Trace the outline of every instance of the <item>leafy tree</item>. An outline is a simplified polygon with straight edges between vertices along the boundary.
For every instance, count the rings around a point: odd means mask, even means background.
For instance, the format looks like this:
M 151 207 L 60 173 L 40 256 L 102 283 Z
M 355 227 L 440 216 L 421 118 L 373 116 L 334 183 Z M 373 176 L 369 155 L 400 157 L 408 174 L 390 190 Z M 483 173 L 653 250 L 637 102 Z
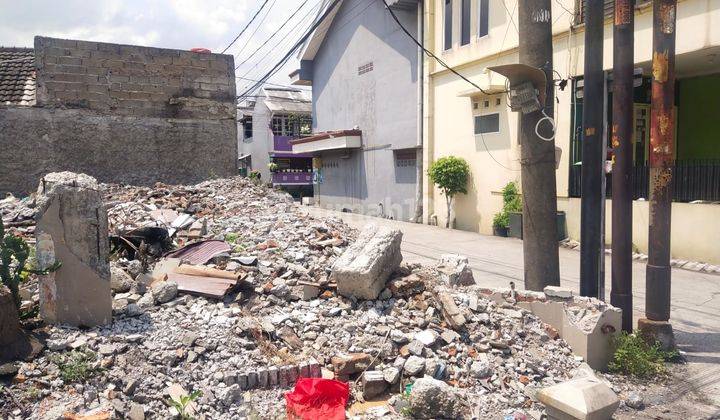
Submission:
M 447 209 L 446 229 L 450 224 L 450 217 L 452 204 L 454 196 L 459 193 L 467 194 L 467 185 L 470 173 L 469 166 L 464 159 L 452 156 L 448 156 L 439 159 L 432 164 L 428 170 L 430 181 L 438 187 L 446 197 Z

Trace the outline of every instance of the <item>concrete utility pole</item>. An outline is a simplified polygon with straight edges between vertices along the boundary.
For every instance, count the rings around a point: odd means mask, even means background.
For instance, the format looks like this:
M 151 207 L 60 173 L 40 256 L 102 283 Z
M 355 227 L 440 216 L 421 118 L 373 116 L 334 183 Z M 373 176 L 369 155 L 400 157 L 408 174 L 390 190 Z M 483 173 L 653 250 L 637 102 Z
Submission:
M 602 243 L 603 209 L 602 189 L 604 173 L 604 163 L 603 148 L 605 140 L 603 136 L 604 123 L 603 119 L 604 89 L 603 54 L 603 27 L 604 13 L 603 0 L 588 0 L 585 16 L 585 40 L 583 94 L 583 113 L 581 187 L 581 247 L 580 292 L 582 296 L 599 297 L 600 283 L 605 281 L 601 276 L 605 272 L 600 265 L 604 244 Z
M 612 144 L 615 160 L 612 173 L 612 287 L 610 297 L 612 305 L 622 309 L 622 327 L 624 331 L 631 332 L 633 328 L 632 304 L 632 183 L 633 151 L 632 147 L 633 121 L 634 34 L 634 0 L 615 0 L 615 9 L 613 43 L 613 107 Z
M 557 227 L 557 202 L 555 164 L 555 141 L 545 141 L 539 138 L 535 130 L 538 120 L 544 116 L 538 111 L 527 114 L 520 113 L 521 173 L 523 201 L 523 244 L 525 289 L 539 291 L 550 285 L 559 285 L 559 271 Z M 554 117 L 554 96 L 551 23 L 551 0 L 519 0 L 519 63 L 543 69 L 546 76 L 546 100 L 542 105 L 547 116 Z M 540 131 L 543 137 L 549 138 L 553 136 L 551 124 L 540 123 Z
M 672 328 L 669 322 L 670 312 L 671 284 L 670 252 L 671 214 L 674 156 L 674 111 L 676 0 L 655 0 L 653 6 L 653 64 L 650 148 L 649 246 L 646 276 L 646 319 L 639 320 L 638 328 L 658 340 L 666 349 L 675 347 Z

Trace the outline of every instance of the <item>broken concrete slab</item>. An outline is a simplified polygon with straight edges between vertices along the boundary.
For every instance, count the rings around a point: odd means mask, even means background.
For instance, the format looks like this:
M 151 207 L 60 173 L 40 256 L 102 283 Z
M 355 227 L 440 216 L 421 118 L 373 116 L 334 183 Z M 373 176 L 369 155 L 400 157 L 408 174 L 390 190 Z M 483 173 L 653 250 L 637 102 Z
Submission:
M 349 354 L 340 354 L 331 358 L 331 364 L 332 362 L 334 372 L 336 376 L 341 376 L 349 375 L 360 372 L 368 368 L 369 368 L 371 360 L 370 355 L 365 353 L 351 353 Z
M 377 299 L 391 274 L 398 268 L 402 260 L 401 248 L 402 233 L 398 230 L 370 225 L 361 232 L 358 238 L 334 263 L 329 280 L 337 282 L 337 293 L 343 296 L 371 300 Z
M 621 324 L 622 314 L 621 310 L 596 299 L 583 297 L 573 296 L 569 298 L 551 297 L 546 296 L 542 299 L 535 299 L 529 295 L 518 295 L 518 306 L 531 312 L 557 331 L 560 337 L 568 343 L 576 355 L 580 356 L 595 370 L 606 371 L 613 354 L 611 343 L 612 337 L 621 331 Z
M 450 286 L 470 286 L 475 284 L 472 270 L 470 267 L 468 257 L 458 254 L 443 254 L 436 268 L 440 276 L 442 282 Z
M 596 377 L 581 377 L 542 389 L 537 392 L 537 399 L 546 406 L 546 411 L 549 418 L 555 420 L 609 420 L 618 407 L 620 402 L 616 394 L 604 383 Z
M 43 271 L 59 261 L 62 265 L 59 269 L 39 277 L 40 301 L 40 315 L 47 323 L 61 323 L 77 326 L 96 326 L 112 322 L 112 300 L 110 284 L 109 247 L 107 213 L 102 202 L 102 194 L 95 179 L 87 175 L 68 172 L 47 174 L 41 181 L 38 189 L 36 219 L 36 243 L 38 266 Z

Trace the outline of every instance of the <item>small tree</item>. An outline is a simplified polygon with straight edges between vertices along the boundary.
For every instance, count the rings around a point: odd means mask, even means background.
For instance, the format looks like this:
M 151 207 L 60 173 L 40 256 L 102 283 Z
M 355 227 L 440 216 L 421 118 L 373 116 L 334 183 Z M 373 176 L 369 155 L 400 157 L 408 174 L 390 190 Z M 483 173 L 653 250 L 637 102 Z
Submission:
M 454 196 L 459 193 L 467 194 L 467 184 L 470 172 L 468 164 L 464 159 L 452 156 L 448 156 L 439 159 L 432 164 L 428 170 L 430 181 L 438 187 L 446 197 L 447 209 L 447 213 L 446 228 L 450 226 L 450 221 L 451 209 Z

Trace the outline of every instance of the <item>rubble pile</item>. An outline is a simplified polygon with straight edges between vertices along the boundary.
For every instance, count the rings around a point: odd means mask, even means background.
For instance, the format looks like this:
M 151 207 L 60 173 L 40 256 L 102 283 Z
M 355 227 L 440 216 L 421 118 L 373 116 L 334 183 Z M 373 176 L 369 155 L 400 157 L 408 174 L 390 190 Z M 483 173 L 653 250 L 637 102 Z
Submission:
M 372 409 L 372 417 L 393 418 L 408 413 L 417 418 L 460 417 L 492 418 L 506 413 L 542 411 L 536 397 L 538 389 L 568 380 L 582 362 L 552 328 L 512 300 L 494 301 L 479 286 L 469 285 L 463 259 L 447 259 L 440 268 L 400 263 L 384 285 L 372 284 L 373 301 L 337 292 L 343 278 L 356 264 L 339 258 L 358 235 L 337 219 L 318 220 L 302 214 L 287 194 L 258 186 L 241 177 L 203 182 L 194 186 L 158 185 L 152 188 L 103 185 L 110 235 L 128 243 L 133 237 L 142 239 L 129 248 L 116 247 L 110 263 L 113 294 L 113 323 L 88 329 L 55 325 L 45 327 L 47 350 L 34 360 L 20 363 L 5 393 L 0 394 L 0 418 L 59 418 L 70 415 L 96 415 L 100 418 L 168 418 L 177 413 L 167 399 L 201 392 L 189 407 L 196 417 L 212 419 L 285 416 L 285 394 L 298 376 L 329 377 L 350 382 L 353 401 L 389 399 L 389 405 Z M 223 270 L 240 279 L 228 293 L 217 299 L 182 290 L 172 278 L 174 267 L 163 256 L 167 251 L 203 240 L 225 241 L 229 250 L 208 254 L 202 271 Z M 33 206 L 30 198 L 25 204 L 3 204 L 3 217 L 16 219 Z M 377 245 L 399 253 L 397 235 L 386 231 Z M 163 228 L 168 236 L 155 243 L 143 228 Z M 375 248 L 374 258 L 396 264 L 400 259 Z M 357 270 L 382 270 L 367 264 Z

